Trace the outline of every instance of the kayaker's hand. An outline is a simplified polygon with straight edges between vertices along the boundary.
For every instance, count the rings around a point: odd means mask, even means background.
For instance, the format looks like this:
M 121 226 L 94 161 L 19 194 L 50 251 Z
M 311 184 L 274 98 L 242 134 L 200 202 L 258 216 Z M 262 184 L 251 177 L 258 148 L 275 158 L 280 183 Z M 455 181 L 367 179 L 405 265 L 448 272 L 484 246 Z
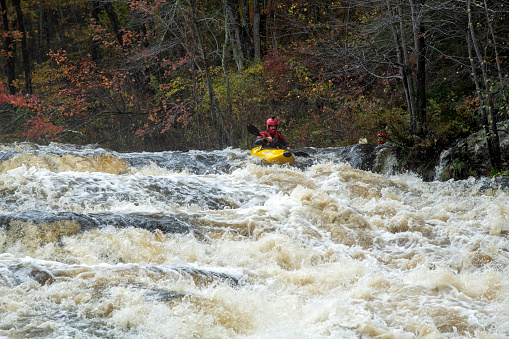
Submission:
M 273 138 L 269 136 L 270 137 L 267 137 L 268 142 L 272 142 Z
M 286 147 L 287 151 L 291 151 L 291 147 L 289 146 Z

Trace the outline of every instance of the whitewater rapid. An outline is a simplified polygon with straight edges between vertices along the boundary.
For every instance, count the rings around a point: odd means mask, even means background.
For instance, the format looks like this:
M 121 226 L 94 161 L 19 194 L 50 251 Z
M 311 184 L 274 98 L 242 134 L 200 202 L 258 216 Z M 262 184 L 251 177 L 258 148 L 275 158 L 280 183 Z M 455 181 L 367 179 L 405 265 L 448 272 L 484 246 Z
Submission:
M 425 182 L 413 174 L 378 174 L 358 169 L 355 151 L 342 149 L 312 150 L 311 158 L 297 158 L 295 165 L 262 165 L 246 151 L 232 148 L 216 151 L 137 153 L 116 153 L 96 146 L 46 145 L 22 144 L 0 145 L 0 337 L 12 338 L 509 338 L 509 192 L 496 188 L 489 179 L 439 182 Z

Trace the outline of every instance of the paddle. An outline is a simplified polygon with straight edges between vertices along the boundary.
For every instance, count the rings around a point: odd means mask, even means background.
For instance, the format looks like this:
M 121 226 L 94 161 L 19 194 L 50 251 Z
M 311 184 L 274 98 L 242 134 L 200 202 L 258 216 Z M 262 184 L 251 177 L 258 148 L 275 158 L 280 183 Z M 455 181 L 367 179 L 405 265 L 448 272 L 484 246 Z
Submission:
M 257 136 L 262 136 L 260 132 L 254 125 L 248 124 L 247 125 L 247 129 L 249 133 L 254 135 Z M 292 151 L 295 157 L 296 156 L 306 157 L 310 157 L 310 155 L 304 152 L 298 151 Z
M 257 136 L 261 136 L 260 132 L 259 131 L 254 125 L 248 124 L 247 125 L 247 129 L 249 133 L 254 135 Z

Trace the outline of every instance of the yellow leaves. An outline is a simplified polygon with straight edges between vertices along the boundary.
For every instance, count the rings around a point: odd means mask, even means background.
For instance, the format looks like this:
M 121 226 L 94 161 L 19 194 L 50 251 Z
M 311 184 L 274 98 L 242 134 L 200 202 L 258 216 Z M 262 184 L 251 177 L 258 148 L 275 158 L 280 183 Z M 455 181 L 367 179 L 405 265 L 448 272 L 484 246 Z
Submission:
M 263 73 L 263 65 L 262 63 L 258 63 L 249 67 L 243 71 L 243 75 L 246 77 L 255 76 L 261 76 Z
M 164 86 L 160 88 L 165 91 L 164 95 L 167 99 L 175 95 L 192 87 L 192 83 L 190 79 L 188 79 L 181 77 L 176 77 L 168 84 L 164 84 Z

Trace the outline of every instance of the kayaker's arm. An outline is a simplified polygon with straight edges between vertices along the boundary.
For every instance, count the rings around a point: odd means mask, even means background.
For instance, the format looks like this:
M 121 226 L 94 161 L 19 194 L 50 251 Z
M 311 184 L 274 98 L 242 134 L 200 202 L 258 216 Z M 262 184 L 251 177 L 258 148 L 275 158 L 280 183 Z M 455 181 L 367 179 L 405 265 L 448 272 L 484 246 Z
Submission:
M 286 149 L 287 151 L 291 151 L 291 148 L 289 144 L 285 142 L 284 143 L 279 141 L 275 140 L 275 143 L 279 146 Z
M 271 138 L 267 138 L 269 144 L 270 142 L 271 146 L 279 148 L 286 149 L 287 151 L 291 151 L 291 150 L 290 146 L 286 143 L 284 143 L 284 144 L 277 140 L 275 140 Z M 273 140 L 270 140 L 271 139 Z
M 261 137 L 257 137 L 257 139 L 255 141 L 255 145 L 263 145 L 268 143 L 267 139 Z
M 247 125 L 248 132 L 258 137 L 255 141 L 255 145 L 261 145 L 265 146 L 268 144 L 273 144 L 271 143 L 275 144 L 270 146 L 273 147 L 281 146 L 285 148 L 289 151 L 291 151 L 291 148 L 286 142 L 282 143 L 277 140 L 272 140 L 274 139 L 270 136 L 266 136 L 267 132 L 261 132 L 254 126 L 250 124 Z

